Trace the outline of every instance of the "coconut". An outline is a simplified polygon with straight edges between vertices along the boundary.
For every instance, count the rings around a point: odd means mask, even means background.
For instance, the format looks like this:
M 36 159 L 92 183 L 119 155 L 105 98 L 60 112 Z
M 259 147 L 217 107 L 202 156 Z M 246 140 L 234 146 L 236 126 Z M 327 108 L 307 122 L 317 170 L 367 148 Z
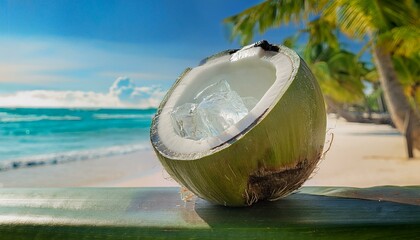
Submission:
M 150 133 L 152 145 L 161 163 L 172 178 L 198 196 L 211 202 L 227 206 L 247 206 L 262 200 L 276 200 L 289 194 L 300 187 L 314 170 L 322 154 L 326 128 L 326 113 L 322 94 L 318 83 L 306 64 L 293 50 L 281 45 L 272 45 L 264 40 L 237 50 L 228 50 L 203 60 L 198 67 L 185 70 L 170 89 L 159 106 L 153 119 Z M 208 136 L 198 139 L 191 139 L 181 135 L 176 130 L 171 115 L 176 108 L 194 100 L 195 96 L 212 84 L 216 83 L 224 78 L 236 93 L 242 97 L 254 97 L 258 102 L 241 119 L 214 136 Z

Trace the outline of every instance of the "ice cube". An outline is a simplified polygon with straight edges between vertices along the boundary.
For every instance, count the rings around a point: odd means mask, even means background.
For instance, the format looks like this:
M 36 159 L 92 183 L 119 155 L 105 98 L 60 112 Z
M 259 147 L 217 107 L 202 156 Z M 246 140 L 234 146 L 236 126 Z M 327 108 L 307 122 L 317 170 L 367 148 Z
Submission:
M 193 103 L 186 103 L 179 106 L 174 109 L 171 114 L 172 123 L 177 134 L 182 137 L 190 139 L 197 140 L 208 137 L 209 136 L 209 132 L 206 128 L 201 119 L 197 114 L 197 104 Z
M 243 103 L 241 97 L 234 91 L 218 91 L 220 92 L 215 92 L 203 98 L 203 100 L 198 104 L 197 109 L 198 114 L 201 118 L 204 124 L 206 125 L 212 136 L 217 136 L 229 127 L 235 124 L 245 116 L 248 114 L 248 110 Z
M 204 99 L 205 98 L 215 93 L 226 93 L 231 91 L 231 89 L 229 83 L 225 80 L 223 79 L 219 81 L 213 84 L 212 84 L 205 88 L 195 96 L 194 101 L 197 103 L 199 103 L 203 101 Z
M 194 99 L 195 103 L 185 103 L 175 108 L 171 113 L 172 123 L 177 134 L 185 138 L 196 140 L 219 135 L 225 130 L 239 121 L 248 114 L 249 110 L 253 108 L 258 102 L 255 98 L 249 97 L 241 98 L 236 92 L 231 90 L 229 83 L 225 80 L 222 80 L 210 85 L 197 94 Z

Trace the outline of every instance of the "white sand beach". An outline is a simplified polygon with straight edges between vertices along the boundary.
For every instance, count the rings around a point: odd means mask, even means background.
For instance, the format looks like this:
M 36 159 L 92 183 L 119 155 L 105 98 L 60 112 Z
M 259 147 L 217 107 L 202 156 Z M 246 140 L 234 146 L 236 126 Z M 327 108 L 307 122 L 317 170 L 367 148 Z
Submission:
M 415 151 L 416 158 L 408 160 L 405 145 L 405 139 L 394 129 L 388 125 L 381 125 L 354 123 L 349 123 L 342 120 L 337 120 L 329 118 L 329 129 L 327 138 L 331 139 L 331 133 L 334 134 L 333 142 L 325 157 L 320 163 L 312 178 L 307 181 L 304 185 L 311 186 L 342 186 L 365 187 L 387 185 L 397 185 L 401 186 L 414 185 L 420 185 L 420 151 Z
M 381 125 L 350 123 L 329 118 L 329 134 L 334 133 L 334 139 L 331 147 L 312 178 L 304 184 L 308 186 L 345 186 L 364 187 L 386 185 L 420 185 L 420 151 L 415 151 L 416 159 L 407 160 L 403 137 L 394 129 L 386 125 Z M 136 187 L 178 186 L 162 168 L 153 151 L 149 150 L 118 156 L 46 166 L 40 166 L 0 172 L 0 187 Z M 331 134 L 326 137 L 331 139 Z

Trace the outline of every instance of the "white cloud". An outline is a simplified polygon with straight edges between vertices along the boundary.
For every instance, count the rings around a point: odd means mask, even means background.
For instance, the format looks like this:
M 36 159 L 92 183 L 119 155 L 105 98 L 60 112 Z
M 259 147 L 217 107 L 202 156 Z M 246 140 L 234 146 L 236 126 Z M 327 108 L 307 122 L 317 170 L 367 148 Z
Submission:
M 166 92 L 157 87 L 137 87 L 129 78 L 123 77 L 119 77 L 112 85 L 107 93 L 101 93 L 89 91 L 58 91 L 42 90 L 20 91 L 10 94 L 0 94 L 0 107 L 52 107 L 75 108 L 103 108 L 107 107 L 116 108 L 146 108 L 157 107 Z

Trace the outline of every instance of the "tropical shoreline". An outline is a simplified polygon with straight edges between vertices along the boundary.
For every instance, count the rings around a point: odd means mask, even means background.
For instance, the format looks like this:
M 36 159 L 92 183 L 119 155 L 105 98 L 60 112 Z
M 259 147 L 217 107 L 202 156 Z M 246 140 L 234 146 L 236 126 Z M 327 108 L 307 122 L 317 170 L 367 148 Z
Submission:
M 331 133 L 335 134 L 331 148 L 319 165 L 313 177 L 306 182 L 306 186 L 338 186 L 367 187 L 385 185 L 420 185 L 420 176 L 418 172 L 420 168 L 420 152 L 415 150 L 415 159 L 410 160 L 406 158 L 404 139 L 396 130 L 387 125 L 382 125 L 351 123 L 340 120 L 329 118 L 329 128 L 327 138 L 331 139 Z M 172 180 L 162 167 L 153 151 L 149 150 L 141 150 L 135 152 L 122 155 L 70 162 L 63 164 L 37 166 L 0 172 L 0 187 L 141 187 L 180 186 Z
M 138 151 L 144 151 L 151 148 L 150 144 L 146 143 L 140 143 L 138 144 L 130 144 L 108 147 L 81 150 L 77 151 L 73 150 L 73 151 L 54 153 L 38 155 L 10 160 L 6 160 L 0 161 L 0 172 L 5 171 L 11 171 L 22 168 L 27 168 L 44 166 L 48 165 L 65 164 L 69 162 L 80 161 L 85 161 L 93 159 L 104 158 L 129 154 Z
M 5 187 L 73 187 L 96 186 L 100 186 L 109 185 L 106 183 L 112 183 L 129 179 L 133 176 L 140 178 L 147 176 L 153 173 L 161 171 L 160 164 L 155 160 L 153 152 L 149 150 L 142 150 L 126 154 L 86 160 L 67 162 L 62 164 L 38 166 L 27 168 L 23 168 L 0 172 L 0 186 Z

